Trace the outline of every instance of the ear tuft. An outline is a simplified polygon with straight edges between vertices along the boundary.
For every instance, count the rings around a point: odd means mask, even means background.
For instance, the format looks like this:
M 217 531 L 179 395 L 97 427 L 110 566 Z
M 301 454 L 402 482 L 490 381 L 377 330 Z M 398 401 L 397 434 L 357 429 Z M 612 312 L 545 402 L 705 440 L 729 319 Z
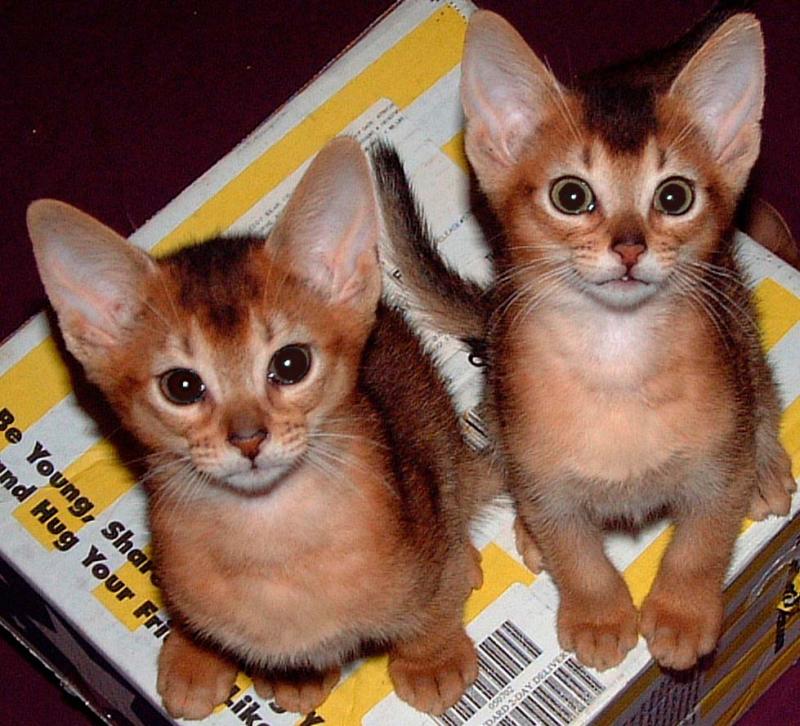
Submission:
M 562 93 L 559 84 L 515 29 L 502 17 L 492 12 L 479 10 L 470 17 L 461 67 L 461 99 L 467 121 L 465 143 L 467 154 L 485 191 L 489 193 L 501 186 L 509 171 L 519 160 L 525 144 L 540 123 L 554 94 Z
M 705 135 L 716 160 L 721 164 L 731 184 L 738 190 L 742 189 L 750 170 L 758 155 L 760 143 L 760 123 L 764 100 L 764 45 L 760 24 L 753 14 L 741 13 L 732 17 L 722 24 L 693 56 L 674 81 L 670 93 L 687 105 L 689 111 Z
M 270 236 L 270 244 L 275 244 L 286 255 L 293 270 L 334 304 L 343 304 L 374 311 L 380 292 L 380 273 L 377 256 L 380 227 L 379 216 L 370 167 L 366 156 L 357 141 L 347 136 L 332 139 L 317 155 L 300 181 Z
M 133 322 L 141 306 L 141 287 L 146 277 L 155 271 L 155 265 L 150 257 L 94 218 L 67 204 L 55 200 L 43 199 L 28 205 L 27 224 L 38 268 L 48 296 L 57 314 L 65 339 L 73 353 L 86 365 L 86 349 L 93 346 L 108 348 L 119 344 L 126 330 Z

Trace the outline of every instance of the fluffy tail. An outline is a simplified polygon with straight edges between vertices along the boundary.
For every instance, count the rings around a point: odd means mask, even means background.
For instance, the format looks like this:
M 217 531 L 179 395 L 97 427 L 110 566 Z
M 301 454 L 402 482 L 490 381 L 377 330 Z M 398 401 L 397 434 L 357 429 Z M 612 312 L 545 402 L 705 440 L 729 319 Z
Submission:
M 437 330 L 450 334 L 470 344 L 482 340 L 485 333 L 489 312 L 483 289 L 477 284 L 461 277 L 439 256 L 396 150 L 392 147 L 381 143 L 376 146 L 371 154 L 376 175 L 381 206 L 390 248 L 388 254 L 401 273 L 403 282 L 415 298 L 409 302 L 417 316 Z

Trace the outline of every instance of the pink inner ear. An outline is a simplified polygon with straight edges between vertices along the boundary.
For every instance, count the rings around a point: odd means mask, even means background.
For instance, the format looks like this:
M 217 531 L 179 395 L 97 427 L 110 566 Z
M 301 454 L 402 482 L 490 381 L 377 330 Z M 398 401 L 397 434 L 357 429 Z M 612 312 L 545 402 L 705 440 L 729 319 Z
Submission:
M 758 144 L 759 134 L 748 133 L 747 129 L 759 123 L 762 114 L 764 95 L 764 66 L 763 43 L 759 24 L 752 15 L 742 14 L 733 17 L 721 26 L 690 60 L 673 84 L 671 93 L 684 99 L 704 129 L 719 162 L 727 163 L 748 154 L 755 156 L 758 149 L 751 149 L 752 142 Z
M 493 185 L 493 180 L 518 161 L 525 142 L 533 134 L 546 111 L 547 106 L 553 94 L 558 93 L 558 83 L 513 27 L 498 15 L 487 11 L 479 11 L 471 17 L 462 66 L 461 97 L 467 121 L 466 144 L 468 155 L 484 187 Z
M 140 305 L 142 283 L 155 266 L 148 256 L 93 218 L 65 204 L 49 200 L 43 200 L 30 206 L 28 217 L 29 229 L 39 270 L 47 293 L 67 336 L 92 337 L 98 345 L 111 345 L 118 338 L 122 328 L 130 323 Z
M 275 243 L 283 247 L 294 270 L 334 302 L 351 295 L 350 279 L 355 275 L 364 274 L 362 259 L 372 258 L 377 268 L 377 247 L 380 230 L 379 218 L 370 169 L 365 154 L 354 139 L 340 138 L 332 141 L 319 153 L 300 182 L 274 232 Z

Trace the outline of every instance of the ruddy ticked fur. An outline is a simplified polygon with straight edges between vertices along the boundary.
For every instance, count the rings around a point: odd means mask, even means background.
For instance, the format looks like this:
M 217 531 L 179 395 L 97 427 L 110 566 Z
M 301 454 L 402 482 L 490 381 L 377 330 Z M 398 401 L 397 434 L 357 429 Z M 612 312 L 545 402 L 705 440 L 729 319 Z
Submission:
M 400 265 L 435 324 L 463 338 L 482 341 L 489 363 L 489 399 L 486 410 L 505 462 L 508 485 L 518 509 L 517 538 L 520 550 L 532 569 L 548 568 L 560 592 L 559 642 L 587 664 L 603 669 L 619 663 L 641 633 L 661 665 L 683 670 L 714 649 L 722 621 L 722 586 L 742 517 L 787 514 L 794 486 L 788 457 L 777 440 L 780 404 L 760 342 L 754 306 L 736 263 L 732 240 L 732 215 L 759 148 L 764 68 L 760 27 L 753 15 L 716 13 L 667 59 L 596 72 L 571 88 L 561 85 L 509 24 L 493 13 L 478 12 L 470 20 L 462 69 L 462 100 L 467 120 L 465 147 L 478 179 L 506 234 L 495 241 L 496 280 L 480 297 L 437 260 L 412 199 L 384 194 L 385 214 L 395 227 Z M 667 514 L 677 526 L 651 591 L 638 614 L 623 580 L 603 551 L 603 528 L 609 525 L 636 525 Z M 384 189 L 406 185 L 397 158 L 385 149 L 376 157 Z M 460 295 L 462 313 L 448 313 Z
M 227 697 L 240 664 L 252 673 L 258 692 L 290 710 L 307 712 L 320 704 L 338 680 L 340 666 L 365 652 L 389 651 L 390 675 L 399 696 L 421 710 L 438 713 L 455 702 L 476 674 L 476 655 L 462 624 L 464 599 L 482 578 L 468 534 L 469 519 L 492 494 L 488 469 L 462 443 L 447 391 L 399 313 L 379 305 L 381 284 L 376 251 L 381 225 L 367 161 L 355 140 L 340 139 L 330 143 L 310 166 L 268 239 L 215 239 L 155 260 L 94 220 L 61 202 L 39 201 L 29 208 L 29 226 L 40 271 L 69 347 L 130 428 L 151 451 L 147 485 L 157 572 L 174 626 L 159 659 L 158 689 L 170 715 L 202 718 Z

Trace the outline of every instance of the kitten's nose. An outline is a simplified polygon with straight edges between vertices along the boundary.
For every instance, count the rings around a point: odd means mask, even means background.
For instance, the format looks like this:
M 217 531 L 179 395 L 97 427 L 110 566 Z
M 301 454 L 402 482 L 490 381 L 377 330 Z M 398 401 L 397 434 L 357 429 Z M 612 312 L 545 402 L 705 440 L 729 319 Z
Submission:
M 268 436 L 268 432 L 263 429 L 259 429 L 254 431 L 236 431 L 229 433 L 228 440 L 231 444 L 239 449 L 243 455 L 252 461 L 257 457 L 262 443 Z
M 630 231 L 622 234 L 616 237 L 612 243 L 611 249 L 620 256 L 621 262 L 625 265 L 628 273 L 637 262 L 639 258 L 646 249 L 646 244 L 644 235 L 637 231 Z

